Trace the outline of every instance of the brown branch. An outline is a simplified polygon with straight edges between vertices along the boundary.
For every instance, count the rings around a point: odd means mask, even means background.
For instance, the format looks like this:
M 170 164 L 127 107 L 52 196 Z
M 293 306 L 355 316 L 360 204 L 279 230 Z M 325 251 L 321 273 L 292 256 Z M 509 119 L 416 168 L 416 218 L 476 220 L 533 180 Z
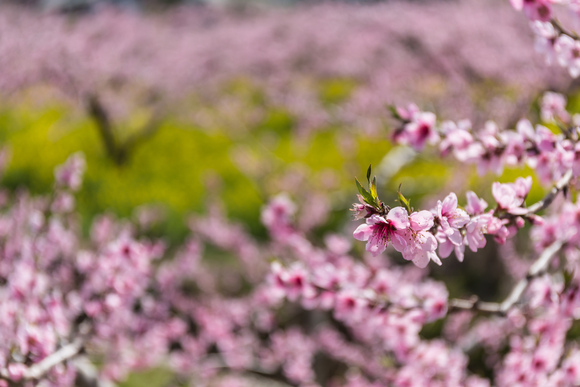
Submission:
M 87 98 L 86 105 L 87 103 L 87 109 L 90 116 L 94 121 L 103 142 L 106 152 L 113 161 L 117 164 L 119 164 L 119 153 L 117 144 L 114 136 L 112 124 L 109 116 L 107 112 L 96 94 L 90 94 Z
M 105 108 L 96 94 L 92 94 L 87 97 L 87 108 L 89 115 L 94 121 L 105 148 L 107 155 L 112 159 L 115 164 L 120 166 L 126 162 L 133 148 L 139 143 L 154 135 L 161 126 L 162 116 L 158 110 L 154 113 L 152 118 L 138 131 L 126 139 L 123 143 L 119 143 L 115 137 L 112 123 L 110 117 Z
M 566 35 L 578 41 L 579 37 L 575 32 L 573 32 L 568 30 L 555 18 L 554 18 L 550 21 L 556 31 L 563 35 Z

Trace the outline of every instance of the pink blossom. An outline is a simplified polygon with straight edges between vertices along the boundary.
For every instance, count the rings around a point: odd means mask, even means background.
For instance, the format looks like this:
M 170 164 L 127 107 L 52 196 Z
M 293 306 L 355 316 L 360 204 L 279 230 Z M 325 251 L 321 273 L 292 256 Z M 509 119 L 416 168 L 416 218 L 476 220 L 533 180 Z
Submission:
M 403 251 L 406 246 L 406 241 L 398 231 L 407 229 L 410 225 L 408 213 L 403 207 L 395 207 L 389 211 L 385 218 L 375 214 L 368 218 L 365 224 L 360 225 L 354 232 L 355 239 L 362 241 L 367 241 L 366 249 L 374 255 L 384 252 L 390 240 L 394 247 L 399 251 Z
M 424 211 L 415 212 L 410 215 L 410 224 L 409 228 L 399 233 L 404 237 L 405 243 L 405 248 L 401 251 L 404 259 L 412 261 L 417 267 L 424 268 L 432 260 L 441 266 L 441 262 L 435 252 L 437 245 L 437 241 L 433 235 L 429 230 L 434 226 L 434 218 L 431 212 L 423 210 Z
M 544 55 L 547 65 L 553 64 L 556 60 L 556 53 L 554 47 L 554 43 L 558 35 L 552 23 L 536 20 L 531 22 L 531 27 L 534 32 L 535 36 L 535 47 L 536 51 Z
M 357 194 L 357 197 L 359 201 L 359 203 L 355 203 L 353 204 L 353 208 L 350 210 L 354 212 L 353 217 L 354 220 L 357 220 L 371 216 L 371 215 L 376 213 L 376 209 L 365 202 L 363 197 L 359 194 Z
M 27 371 L 27 366 L 21 363 L 12 363 L 8 365 L 8 374 L 11 379 L 16 382 L 20 381 L 24 376 Z
M 406 247 L 402 252 L 403 256 L 406 260 L 410 260 L 418 267 L 425 268 L 431 260 L 437 264 L 441 266 L 441 262 L 435 251 L 437 248 L 437 241 L 433 234 L 427 231 L 422 230 L 420 231 L 416 231 L 411 228 L 405 231 Z
M 483 199 L 481 199 L 472 191 L 467 191 L 466 194 L 467 202 L 467 206 L 466 204 L 465 209 L 469 215 L 479 215 L 483 213 L 489 204 Z
M 498 182 L 494 182 L 492 186 L 492 193 L 500 208 L 511 214 L 518 215 L 522 215 L 528 212 L 526 209 L 521 207 L 529 190 L 528 186 L 531 185 L 531 178 L 526 179 L 522 179 L 516 184 L 502 184 Z
M 451 252 L 455 251 L 456 256 L 458 261 L 462 262 L 464 258 L 464 254 L 465 248 L 464 244 L 457 245 L 452 242 L 447 235 L 443 231 L 439 231 L 436 235 L 439 245 L 439 250 L 438 250 L 440 258 L 446 258 L 450 256 Z
M 570 115 L 566 110 L 566 105 L 567 101 L 565 96 L 559 93 L 551 92 L 546 92 L 543 96 L 541 100 L 540 106 L 541 110 L 541 117 L 543 121 L 548 122 L 558 120 L 564 123 L 568 123 L 570 119 Z
M 523 11 L 526 16 L 531 20 L 548 21 L 550 20 L 552 13 L 551 6 L 552 0 L 510 0 L 511 4 L 516 10 Z
M 505 243 L 510 234 L 508 229 L 506 226 L 507 220 L 503 220 L 493 216 L 490 216 L 486 218 L 488 221 L 487 226 L 487 233 L 493 235 L 496 241 L 501 244 Z M 492 212 L 489 213 L 492 215 Z
M 352 290 L 344 290 L 337 293 L 335 300 L 334 314 L 337 319 L 348 322 L 349 324 L 358 323 L 365 315 L 364 310 L 368 305 L 368 300 L 359 292 Z
M 64 164 L 55 170 L 55 175 L 56 183 L 61 186 L 69 189 L 76 192 L 80 187 L 82 183 L 82 179 L 86 166 L 84 157 L 82 153 L 76 153 L 68 158 Z
M 272 199 L 263 210 L 261 216 L 262 221 L 271 231 L 276 237 L 285 238 L 293 234 L 293 229 L 291 223 L 291 217 L 296 213 L 296 206 L 287 195 L 281 194 Z
M 457 207 L 458 203 L 456 193 L 450 193 L 442 202 L 438 201 L 436 209 L 434 213 L 436 219 L 443 232 L 454 245 L 459 246 L 462 242 L 462 237 L 459 228 L 463 227 L 469 220 L 469 215 L 463 210 Z
M 306 279 L 307 273 L 301 264 L 296 263 L 288 269 L 284 269 L 277 261 L 272 264 L 272 274 L 273 278 L 272 281 L 275 288 L 280 292 L 282 296 L 286 296 L 290 301 L 295 301 L 306 292 L 309 287 L 307 277 Z
M 421 112 L 419 108 L 416 104 L 411 103 L 406 107 L 408 108 L 397 107 L 396 110 L 397 113 L 403 120 L 410 121 L 414 118 L 413 117 Z
M 427 142 L 432 143 L 438 140 L 438 135 L 435 129 L 436 116 L 430 112 L 416 112 L 411 116 L 411 121 L 404 126 L 404 137 L 407 143 L 416 150 L 422 150 Z
M 580 75 L 580 42 L 567 35 L 560 35 L 555 41 L 554 48 L 558 61 L 560 65 L 567 68 L 571 76 L 575 78 Z
M 562 369 L 563 373 L 562 377 L 563 381 L 569 385 L 575 385 L 580 384 L 580 351 L 577 349 L 573 349 L 566 357 L 563 362 Z

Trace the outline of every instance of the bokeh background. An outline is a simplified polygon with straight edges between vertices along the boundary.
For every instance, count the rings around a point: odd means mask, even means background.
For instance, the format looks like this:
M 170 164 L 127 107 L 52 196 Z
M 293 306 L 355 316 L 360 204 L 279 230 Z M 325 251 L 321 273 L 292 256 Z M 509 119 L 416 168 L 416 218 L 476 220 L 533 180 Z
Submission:
M 190 217 L 220 210 L 259 239 L 267 236 L 260 222 L 260 210 L 271 197 L 285 191 L 300 207 L 297 223 L 315 240 L 330 231 L 348 233 L 354 228 L 347 210 L 355 199 L 354 176 L 363 177 L 370 163 L 378 176 L 382 200 L 393 203 L 398 185 L 413 202 L 433 204 L 452 189 L 460 194 L 471 188 L 490 200 L 489 186 L 496 176 L 477 176 L 474 168 L 435 158 L 435 150 L 417 154 L 407 148 L 393 147 L 388 139 L 392 124 L 387 106 L 412 102 L 447 119 L 470 119 L 476 128 L 492 118 L 502 127 L 513 126 L 521 116 L 537 118 L 537 100 L 546 89 L 566 93 L 572 109 L 579 105 L 577 84 L 558 68 L 546 66 L 533 49 L 533 36 L 524 17 L 511 9 L 508 1 L 490 0 L 327 2 L 271 0 L 151 1 L 44 0 L 0 2 L 0 144 L 5 148 L 7 168 L 0 184 L 14 191 L 51 192 L 54 168 L 74 152 L 83 151 L 88 167 L 78 203 L 86 233 L 95 214 L 109 213 L 135 221 L 145 234 L 164 238 L 170 246 L 179 244 L 188 232 Z M 446 281 L 452 295 L 475 293 L 491 299 L 502 292 L 501 278 L 491 283 L 480 273 L 499 271 L 495 245 L 489 244 L 481 259 L 468 261 L 460 268 L 453 264 L 434 269 L 433 275 Z M 163 372 L 134 375 L 125 385 L 162 385 Z M 510 181 L 527 171 L 506 170 L 499 180 Z M 534 201 L 544 193 L 536 184 L 529 200 Z

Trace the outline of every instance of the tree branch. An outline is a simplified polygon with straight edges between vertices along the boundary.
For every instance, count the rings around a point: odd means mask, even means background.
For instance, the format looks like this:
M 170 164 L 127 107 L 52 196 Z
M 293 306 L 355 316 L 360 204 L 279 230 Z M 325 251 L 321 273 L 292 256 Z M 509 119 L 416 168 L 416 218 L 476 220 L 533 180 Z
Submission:
M 87 103 L 87 109 L 90 116 L 94 121 L 104 144 L 106 152 L 115 163 L 119 164 L 119 155 L 118 146 L 115 139 L 110 118 L 104 107 L 96 94 L 90 94 L 87 98 L 86 105 Z
M 38 379 L 48 372 L 51 368 L 72 358 L 79 354 L 83 348 L 82 340 L 79 338 L 62 347 L 36 364 L 34 364 L 27 369 L 20 380 L 33 380 Z M 7 368 L 2 368 L 0 371 L 0 378 L 8 380 L 12 380 L 12 379 Z
M 520 280 L 514 287 L 508 296 L 500 303 L 482 302 L 475 296 L 469 299 L 451 299 L 449 303 L 450 310 L 472 310 L 481 312 L 505 315 L 513 306 L 519 302 L 525 291 L 529 286 L 532 280 L 540 276 L 545 273 L 550 263 L 557 253 L 564 245 L 564 241 L 556 241 L 546 248 L 534 263 L 530 267 L 525 277 Z
M 161 113 L 157 109 L 153 114 L 152 118 L 138 131 L 127 138 L 122 145 L 118 147 L 117 155 L 119 164 L 126 162 L 129 156 L 135 147 L 140 143 L 155 135 L 161 126 L 161 124 L 163 117 Z
M 535 213 L 540 211 L 548 207 L 553 201 L 559 192 L 565 190 L 568 186 L 572 178 L 572 170 L 568 170 L 564 175 L 554 186 L 548 194 L 541 200 L 528 207 L 529 213 Z

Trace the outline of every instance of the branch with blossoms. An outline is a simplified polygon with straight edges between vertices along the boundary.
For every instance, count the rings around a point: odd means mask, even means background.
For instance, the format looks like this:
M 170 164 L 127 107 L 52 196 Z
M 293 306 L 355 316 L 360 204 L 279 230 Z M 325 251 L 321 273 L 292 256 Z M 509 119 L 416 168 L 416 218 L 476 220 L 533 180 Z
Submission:
M 548 64 L 556 63 L 567 70 L 571 76 L 575 78 L 580 75 L 580 38 L 577 33 L 565 27 L 554 15 L 552 4 L 562 4 L 576 20 L 580 17 L 580 4 L 576 1 L 546 0 L 511 0 L 512 5 L 517 11 L 522 11 L 530 21 L 531 27 L 535 35 L 536 43 L 536 50 L 544 55 Z
M 580 319 L 580 277 L 576 275 L 580 254 L 580 203 L 572 204 L 568 199 L 555 205 L 557 211 L 542 218 L 537 213 L 548 208 L 561 192 L 565 193 L 580 172 L 579 120 L 565 112 L 566 100 L 558 94 L 547 93 L 542 100 L 542 119 L 560 130 L 557 134 L 545 125 L 533 126 L 528 120 L 521 120 L 514 130 L 500 130 L 496 124 L 488 122 L 482 130 L 474 131 L 468 121 L 438 123 L 434 113 L 423 112 L 413 105 L 405 109 L 392 109 L 400 124 L 393 139 L 421 151 L 427 144 L 438 145 L 442 155 L 451 154 L 461 161 L 477 164 L 479 172 L 492 171 L 498 173 L 506 166 L 528 165 L 537 172 L 542 181 L 554 185 L 545 198 L 529 206 L 525 202 L 532 184 L 532 178 L 519 178 L 511 184 L 493 183 L 491 191 L 497 205 L 492 209 L 473 192 L 468 192 L 466 207 L 460 208 L 456 194 L 451 193 L 430 210 L 415 210 L 401 192 L 398 192 L 400 205 L 391 207 L 378 197 L 376 180 L 368 169 L 366 189 L 357 179 L 358 201 L 354 206 L 355 219 L 365 221 L 354 230 L 354 238 L 367 242 L 363 265 L 355 265 L 345 255 L 327 256 L 305 242 L 299 231 L 289 225 L 287 211 L 278 203 L 267 211 L 278 215 L 269 222 L 274 233 L 300 257 L 290 266 L 273 263 L 270 281 L 271 292 L 308 310 L 319 309 L 331 311 L 333 318 L 346 325 L 352 332 L 353 341 L 380 343 L 380 354 L 387 357 L 395 371 L 381 383 L 391 385 L 468 385 L 466 373 L 459 373 L 455 382 L 441 380 L 434 369 L 441 359 L 433 357 L 428 371 L 419 372 L 416 367 L 438 340 L 417 339 L 426 323 L 443 318 L 451 325 L 446 335 L 450 342 L 438 348 L 449 357 L 455 347 L 468 354 L 474 343 L 488 351 L 494 381 L 498 386 L 576 385 L 580 383 L 579 352 L 567 336 L 574 320 Z M 476 297 L 467 300 L 449 299 L 444 285 L 422 277 L 397 281 L 397 270 L 374 258 L 391 246 L 417 267 L 425 268 L 431 260 L 438 264 L 454 250 L 458 259 L 462 261 L 466 245 L 474 252 L 485 246 L 488 234 L 500 243 L 515 235 L 527 221 L 533 225 L 531 233 L 539 255 L 502 302 L 482 302 Z M 548 4 L 548 1 L 527 1 L 520 4 L 529 12 L 530 4 Z M 545 17 L 550 8 L 537 8 L 539 17 Z M 452 324 L 463 319 L 463 327 Z M 403 265 L 410 271 L 416 268 L 412 265 Z M 418 383 L 425 374 L 430 376 Z
M 564 244 L 562 241 L 556 241 L 542 252 L 538 258 L 530 267 L 525 277 L 520 280 L 514 287 L 505 300 L 500 303 L 486 302 L 481 302 L 477 297 L 473 297 L 467 300 L 459 299 L 454 299 L 450 300 L 449 307 L 452 309 L 459 309 L 476 310 L 481 312 L 494 313 L 505 315 L 508 311 L 518 303 L 526 290 L 530 285 L 533 280 L 544 274 L 552 260 L 562 248 Z
M 482 312 L 504 314 L 520 301 L 522 296 L 533 280 L 544 274 L 549 265 L 556 255 L 564 246 L 564 242 L 560 239 L 556 239 L 548 246 L 543 251 L 536 261 L 531 265 L 526 274 L 514 287 L 505 300 L 501 303 L 483 302 L 474 296 L 467 300 L 461 299 L 451 299 L 449 305 L 451 309 L 459 309 L 476 310 Z M 529 213 L 535 213 L 548 207 L 555 198 L 558 193 L 566 190 L 572 177 L 572 171 L 568 171 L 543 199 L 528 207 Z
M 15 363 L 11 364 L 6 368 L 0 369 L 0 379 L 15 382 L 22 382 L 32 380 L 37 380 L 41 378 L 54 367 L 62 363 L 66 362 L 75 357 L 83 350 L 83 344 L 82 339 L 78 338 L 70 343 L 64 345 L 55 352 L 51 354 L 39 362 L 29 367 L 20 363 Z
M 555 182 L 562 178 L 571 169 L 574 177 L 580 174 L 580 129 L 575 123 L 580 119 L 576 116 L 571 116 L 566 110 L 566 98 L 560 94 L 547 92 L 540 101 L 541 115 L 544 122 L 557 125 L 561 133 L 555 134 L 548 127 L 538 124 L 534 126 L 528 119 L 521 119 L 517 124 L 515 129 L 500 129 L 496 123 L 489 121 L 480 130 L 475 130 L 468 119 L 457 122 L 449 121 L 438 122 L 436 115 L 430 112 L 421 111 L 416 105 L 412 104 L 405 108 L 392 106 L 392 115 L 399 122 L 391 138 L 397 144 L 408 145 L 417 151 L 422 151 L 427 144 L 437 146 L 442 157 L 450 155 L 462 163 L 475 164 L 480 175 L 490 171 L 499 175 L 506 166 L 513 167 L 527 165 L 535 170 L 542 182 L 547 183 Z
M 376 256 L 385 251 L 389 243 L 407 260 L 411 261 L 420 268 L 424 268 L 431 260 L 441 266 L 441 258 L 446 258 L 454 251 L 459 261 L 463 261 L 466 246 L 474 252 L 486 246 L 485 235 L 493 235 L 497 242 L 504 243 L 506 239 L 516 234 L 517 230 L 523 227 L 526 221 L 533 224 L 540 223 L 542 219 L 524 205 L 532 184 L 531 177 L 519 178 L 513 183 L 503 184 L 495 181 L 492 186 L 492 194 L 498 204 L 495 208 L 486 212 L 487 202 L 471 191 L 467 191 L 467 203 L 465 210 L 458 207 L 458 200 L 455 193 L 451 193 L 442 201 L 438 201 L 437 206 L 430 210 L 414 211 L 409 202 L 399 190 L 399 200 L 403 206 L 391 208 L 380 201 L 376 192 L 376 179 L 370 182 L 370 167 L 367 174 L 369 181 L 369 190 L 364 189 L 357 180 L 359 203 L 355 203 L 352 210 L 356 219 L 365 219 L 365 223 L 357 227 L 353 234 L 355 239 L 367 242 L 366 250 Z M 571 177 L 567 174 L 566 185 Z
M 459 260 L 463 258 L 464 246 L 474 246 L 473 251 L 485 246 L 485 232 L 491 224 L 501 224 L 500 228 L 505 227 L 504 231 L 495 235 L 496 239 L 507 232 L 515 233 L 525 219 L 540 226 L 543 220 L 534 213 L 545 208 L 559 192 L 563 192 L 570 182 L 571 173 L 567 173 L 544 198 L 527 208 L 522 200 L 531 184 L 531 178 L 517 180 L 515 184 L 494 184 L 492 191 L 498 202 L 497 209 L 484 213 L 487 204 L 473 193 L 468 193 L 467 211 L 457 208 L 456 196 L 450 195 L 433 210 L 414 212 L 408 200 L 399 192 L 399 199 L 403 206 L 391 208 L 379 199 L 376 192 L 376 179 L 370 180 L 371 168 L 366 174 L 369 185 L 368 191 L 357 181 L 360 203 L 355 204 L 353 210 L 357 219 L 367 219 L 366 223 L 358 227 L 354 234 L 358 238 L 366 232 L 372 233 L 367 242 L 367 250 L 376 255 L 383 252 L 389 242 L 409 260 L 422 267 L 422 260 L 430 249 L 421 248 L 420 242 L 435 239 L 435 243 L 441 240 L 440 255 L 447 258 L 449 250 L 455 248 Z M 420 301 L 421 297 L 401 302 L 377 296 L 377 290 L 382 287 L 352 292 L 347 284 L 341 284 L 338 278 L 321 280 L 324 275 L 314 273 L 314 277 L 309 277 L 308 272 L 302 265 L 295 265 L 284 269 L 279 263 L 275 263 L 272 270 L 275 286 L 280 287 L 291 301 L 301 300 L 305 307 L 321 303 L 326 303 L 325 299 L 335 298 L 335 308 L 344 309 L 348 312 L 334 312 L 343 317 L 355 318 L 357 308 L 376 308 L 404 314 L 412 310 L 419 310 L 436 304 L 438 312 L 427 312 L 435 319 L 447 310 L 446 301 Z M 523 278 L 518 282 L 502 303 L 482 302 L 476 296 L 469 299 L 449 299 L 449 310 L 465 309 L 504 315 L 519 302 L 525 291 L 533 280 L 544 274 L 549 264 L 565 243 L 561 240 L 557 240 L 545 249 Z M 435 263 L 442 263 L 435 253 Z M 452 245 L 454 240 L 458 242 L 459 246 Z M 376 280 L 367 280 L 371 285 Z M 417 254 L 411 259 L 409 254 Z M 418 294 L 425 294 L 419 290 Z

